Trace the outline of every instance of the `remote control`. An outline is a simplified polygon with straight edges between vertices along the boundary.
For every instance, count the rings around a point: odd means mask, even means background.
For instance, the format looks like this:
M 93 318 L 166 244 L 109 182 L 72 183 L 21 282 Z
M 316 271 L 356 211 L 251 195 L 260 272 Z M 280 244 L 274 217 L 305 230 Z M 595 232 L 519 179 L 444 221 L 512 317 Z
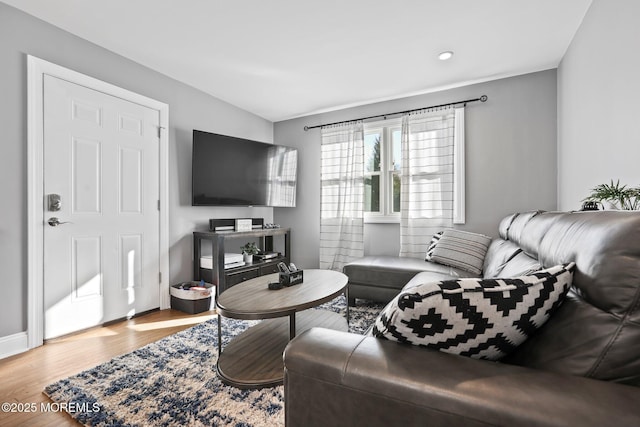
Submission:
M 288 274 L 290 273 L 290 271 L 286 264 L 284 262 L 280 262 L 279 264 L 278 262 L 278 268 L 280 271 L 280 272 Z

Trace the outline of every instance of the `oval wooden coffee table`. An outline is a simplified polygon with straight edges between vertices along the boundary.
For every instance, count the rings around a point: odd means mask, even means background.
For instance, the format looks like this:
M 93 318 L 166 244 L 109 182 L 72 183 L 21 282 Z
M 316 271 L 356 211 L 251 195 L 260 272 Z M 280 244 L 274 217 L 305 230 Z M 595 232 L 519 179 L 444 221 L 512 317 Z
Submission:
M 348 310 L 346 318 L 336 313 L 319 309 L 307 310 L 330 300 L 347 291 L 347 276 L 339 272 L 328 270 L 312 270 L 304 270 L 304 283 L 276 290 L 269 290 L 267 284 L 278 281 L 278 273 L 263 276 L 246 281 L 229 288 L 217 297 L 216 306 L 218 317 L 218 347 L 219 355 L 216 367 L 220 379 L 226 384 L 241 388 L 262 388 L 282 384 L 284 375 L 283 352 L 288 342 L 296 335 L 312 327 L 317 326 L 346 331 L 348 327 Z M 222 349 L 221 343 L 221 317 L 249 320 L 266 319 L 235 337 Z

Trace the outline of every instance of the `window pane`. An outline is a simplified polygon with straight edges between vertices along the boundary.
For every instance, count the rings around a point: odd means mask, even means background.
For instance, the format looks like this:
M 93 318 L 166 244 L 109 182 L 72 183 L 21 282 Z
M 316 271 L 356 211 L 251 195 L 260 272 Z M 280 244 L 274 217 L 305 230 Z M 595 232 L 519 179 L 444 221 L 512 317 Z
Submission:
M 380 212 L 380 176 L 378 175 L 371 176 L 365 177 L 365 212 Z
M 380 170 L 380 133 L 366 134 L 364 139 L 365 161 L 365 172 L 371 172 Z
M 394 130 L 392 133 L 392 139 L 393 171 L 400 171 L 401 169 L 402 156 L 401 155 L 401 130 Z
M 393 212 L 400 212 L 401 185 L 401 180 L 399 174 L 392 174 L 393 186 Z

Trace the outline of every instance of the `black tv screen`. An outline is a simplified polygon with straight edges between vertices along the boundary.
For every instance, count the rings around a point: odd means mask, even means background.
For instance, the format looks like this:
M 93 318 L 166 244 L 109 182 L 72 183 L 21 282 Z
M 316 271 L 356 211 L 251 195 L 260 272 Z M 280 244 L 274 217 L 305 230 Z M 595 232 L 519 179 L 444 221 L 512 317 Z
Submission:
M 234 137 L 194 130 L 193 135 L 192 176 L 192 206 L 253 206 L 294 207 L 296 203 L 297 149 L 289 147 L 265 143 Z

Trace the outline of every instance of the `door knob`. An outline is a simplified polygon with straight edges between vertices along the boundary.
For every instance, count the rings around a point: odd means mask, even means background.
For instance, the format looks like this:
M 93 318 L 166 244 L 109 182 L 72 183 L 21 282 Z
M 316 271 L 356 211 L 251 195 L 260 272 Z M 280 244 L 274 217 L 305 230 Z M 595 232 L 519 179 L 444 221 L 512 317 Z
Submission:
M 47 220 L 48 224 L 53 227 L 63 224 L 72 223 L 70 222 L 62 222 L 56 217 L 52 217 Z

